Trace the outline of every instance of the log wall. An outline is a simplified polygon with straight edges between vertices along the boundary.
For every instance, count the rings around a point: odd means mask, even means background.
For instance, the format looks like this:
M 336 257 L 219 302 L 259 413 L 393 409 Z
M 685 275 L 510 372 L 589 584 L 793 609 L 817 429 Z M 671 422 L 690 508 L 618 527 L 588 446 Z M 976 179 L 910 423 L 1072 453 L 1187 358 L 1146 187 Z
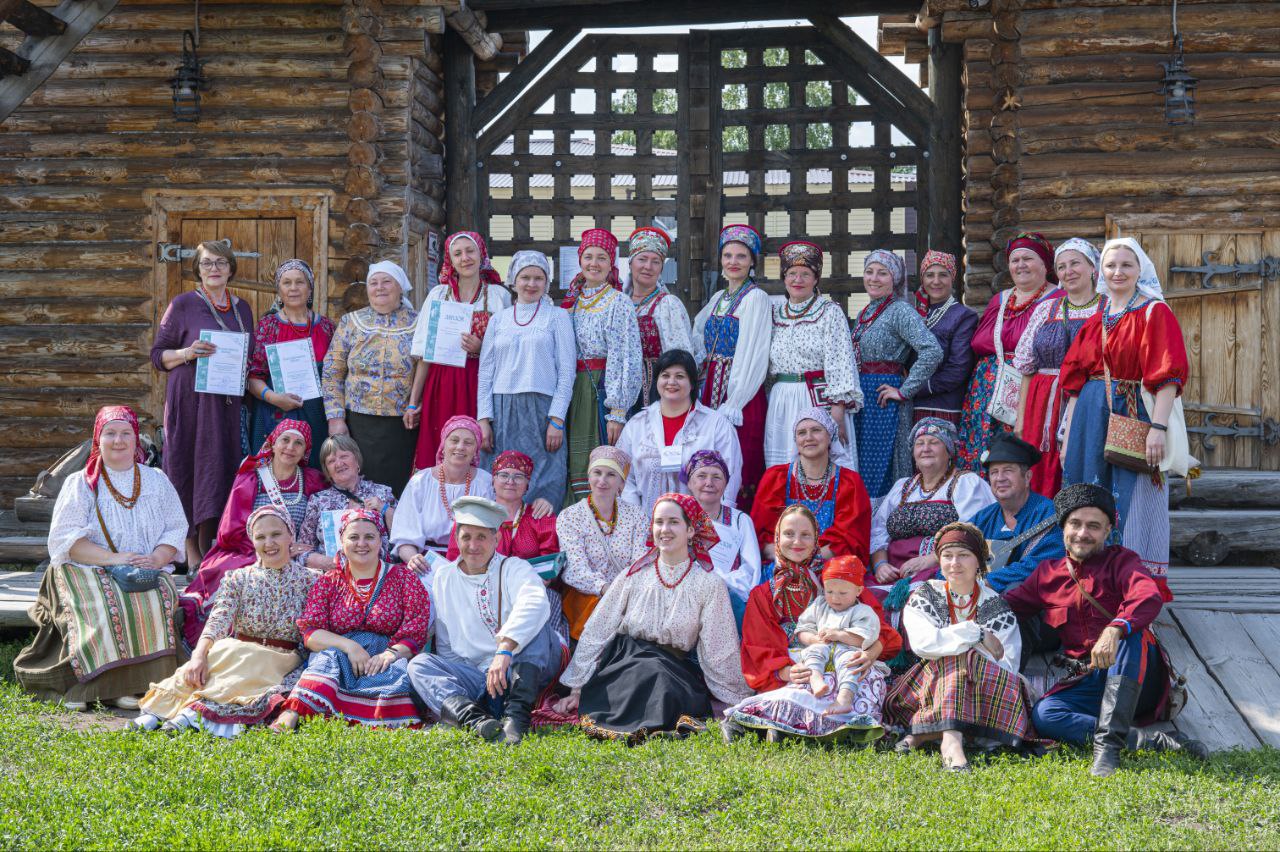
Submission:
M 441 10 L 427 4 L 376 0 L 271 0 L 251 4 L 206 0 L 200 4 L 201 56 L 209 83 L 197 125 L 174 121 L 169 83 L 181 56 L 182 31 L 193 26 L 193 6 L 156 0 L 126 0 L 83 41 L 52 77 L 0 126 L 0 497 L 4 504 L 29 487 L 38 471 L 88 433 L 99 405 L 119 402 L 145 408 L 154 375 L 148 359 L 154 323 L 163 311 L 153 273 L 155 232 L 146 190 L 242 190 L 296 188 L 331 193 L 328 248 L 330 315 L 337 317 L 343 293 L 378 258 L 406 261 L 411 235 L 442 224 L 442 94 L 437 36 L 444 26 Z M 14 49 L 18 34 L 5 30 L 0 45 Z

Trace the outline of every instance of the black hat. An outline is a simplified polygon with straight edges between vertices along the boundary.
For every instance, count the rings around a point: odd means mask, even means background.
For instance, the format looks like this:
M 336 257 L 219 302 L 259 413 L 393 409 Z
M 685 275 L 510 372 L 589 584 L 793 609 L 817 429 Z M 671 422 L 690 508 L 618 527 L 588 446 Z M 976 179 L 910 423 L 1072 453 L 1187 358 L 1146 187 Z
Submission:
M 1042 454 L 1035 446 L 1009 433 L 1001 431 L 997 433 L 991 438 L 988 449 L 981 455 L 981 462 L 985 469 L 995 463 L 1015 463 L 1030 468 L 1040 461 Z
M 1093 507 L 1103 511 L 1114 526 L 1116 522 L 1116 506 L 1114 498 L 1110 491 L 1098 485 L 1087 483 L 1078 483 L 1063 488 L 1053 499 L 1058 526 L 1064 526 L 1070 514 L 1080 508 Z

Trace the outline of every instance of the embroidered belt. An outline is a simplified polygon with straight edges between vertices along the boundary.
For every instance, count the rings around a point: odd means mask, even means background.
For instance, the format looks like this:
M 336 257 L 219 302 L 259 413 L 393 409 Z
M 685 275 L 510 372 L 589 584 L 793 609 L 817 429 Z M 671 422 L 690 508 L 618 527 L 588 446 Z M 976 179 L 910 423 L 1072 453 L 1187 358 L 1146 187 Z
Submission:
M 297 650 L 297 643 L 284 640 L 262 637 L 258 637 L 243 633 L 236 632 L 233 637 L 240 641 L 258 644 L 269 647 L 292 652 Z
M 774 382 L 779 383 L 797 383 L 810 382 L 816 380 L 820 380 L 825 378 L 825 372 L 821 370 L 815 370 L 802 373 L 783 373 L 777 374 L 772 377 Z
M 1047 375 L 1056 377 L 1060 375 L 1060 369 L 1054 368 L 1041 368 L 1037 370 L 1037 375 Z
M 870 361 L 859 366 L 859 370 L 860 374 L 898 374 L 902 372 L 903 367 L 902 363 L 889 361 Z
M 604 358 L 595 358 L 593 359 L 578 359 L 576 362 L 576 368 L 578 372 L 605 370 L 608 359 Z
M 1117 378 L 1113 374 L 1111 381 L 1113 385 L 1130 386 L 1135 386 L 1140 384 L 1142 380 L 1133 380 Z M 1088 378 L 1089 381 L 1105 381 L 1105 374 L 1101 373 L 1091 374 Z

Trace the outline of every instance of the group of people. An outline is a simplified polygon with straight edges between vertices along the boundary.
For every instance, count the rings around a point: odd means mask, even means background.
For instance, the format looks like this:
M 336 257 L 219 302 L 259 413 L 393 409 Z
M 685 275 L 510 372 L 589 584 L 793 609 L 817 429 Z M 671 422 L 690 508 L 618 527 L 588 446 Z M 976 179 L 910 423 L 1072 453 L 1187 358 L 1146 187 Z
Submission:
M 451 234 L 432 299 L 470 304 L 464 367 L 429 362 L 412 344 L 419 323 L 404 270 L 388 261 L 369 266 L 366 306 L 332 322 L 314 309 L 312 269 L 300 259 L 278 267 L 276 305 L 257 322 L 229 289 L 237 261 L 222 243 L 201 243 L 192 264 L 200 285 L 169 304 L 151 354 L 167 378 L 162 471 L 141 464 L 137 416 L 124 406 L 98 412 L 88 467 L 65 482 L 50 525 L 50 565 L 34 611 L 38 636 L 14 663 L 19 680 L 35 695 L 81 707 L 99 700 L 140 711 L 134 729 L 198 729 L 229 738 L 257 722 L 290 731 L 307 715 L 338 715 L 369 726 L 452 725 L 514 744 L 534 726 L 578 724 L 594 736 L 631 740 L 699 730 L 714 716 L 729 739 L 747 732 L 872 742 L 893 729 L 905 750 L 939 739 L 946 767 L 967 770 L 966 746 L 1094 742 L 1094 773 L 1111 774 L 1122 747 L 1203 748 L 1133 724 L 1166 711 L 1170 671 L 1147 627 L 1169 596 L 1166 471 L 1186 468 L 1186 440 L 1176 399 L 1188 369 L 1181 334 L 1149 259 L 1135 240 L 1067 241 L 1054 250 L 1040 234 L 1020 234 L 1007 247 L 1013 284 L 977 315 L 955 299 L 956 258 L 930 250 L 910 296 L 903 258 L 883 249 L 868 254 L 862 276 L 871 302 L 852 320 L 820 287 L 824 253 L 810 241 L 789 241 L 780 252 L 784 298 L 773 300 L 756 281 L 763 240 L 750 226 L 728 225 L 720 236 L 721 286 L 690 324 L 684 305 L 658 281 L 671 239 L 657 227 L 632 233 L 625 285 L 613 263 L 619 241 L 603 228 L 584 232 L 568 297 L 559 307 L 548 296 L 553 267 L 540 252 L 517 252 L 503 284 L 478 233 Z M 251 337 L 245 398 L 195 392 L 196 362 L 215 351 L 202 329 L 241 330 Z M 311 341 L 323 398 L 308 400 L 273 390 L 266 347 L 295 339 Z M 1140 464 L 1119 465 L 1105 449 L 1109 411 L 1148 425 Z M 1019 673 L 1031 652 L 1057 650 L 1074 666 L 1070 678 L 1037 687 Z M 169 575 L 180 561 L 192 577 L 180 595 Z

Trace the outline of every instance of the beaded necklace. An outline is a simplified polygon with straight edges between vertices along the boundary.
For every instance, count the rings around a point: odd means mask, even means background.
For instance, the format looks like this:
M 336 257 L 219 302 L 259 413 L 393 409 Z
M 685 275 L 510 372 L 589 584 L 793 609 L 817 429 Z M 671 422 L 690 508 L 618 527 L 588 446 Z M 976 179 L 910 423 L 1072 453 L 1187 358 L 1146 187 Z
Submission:
M 367 582 L 356 582 L 352 576 L 349 564 L 344 565 L 343 573 L 345 582 L 350 592 L 361 605 L 367 606 L 384 568 L 384 563 L 380 560 L 373 577 Z
M 870 304 L 863 308 L 859 313 L 852 334 L 852 343 L 855 355 L 855 363 L 862 364 L 862 357 L 860 343 L 862 337 L 894 300 L 892 297 L 886 297 L 868 318 L 867 314 Z
M 802 465 L 798 465 L 799 471 L 796 481 L 801 500 L 810 501 L 819 501 L 824 499 L 827 493 L 834 468 L 833 463 L 829 460 L 822 477 L 819 481 L 816 491 L 812 490 L 809 484 L 810 480 Z
M 618 516 L 618 508 L 617 501 L 615 500 L 610 519 L 605 519 L 596 507 L 592 496 L 588 494 L 587 501 L 595 520 L 595 522 L 601 533 L 606 536 L 611 536 L 615 530 Z
M 132 510 L 140 498 L 141 486 L 141 478 L 138 464 L 135 460 L 133 467 L 134 480 L 131 497 L 126 498 L 115 487 L 111 480 L 109 470 L 103 465 L 103 478 L 110 494 L 117 503 L 127 510 Z
M 796 309 L 792 307 L 792 303 L 788 300 L 784 301 L 781 307 L 781 313 L 784 318 L 790 320 L 797 320 L 803 318 L 811 311 L 818 300 L 821 294 L 815 291 L 814 295 L 800 308 Z
M 958 605 L 954 603 L 953 598 L 965 597 L 958 595 L 953 595 L 948 581 L 944 585 L 946 593 L 950 623 L 955 624 L 973 619 L 976 613 L 979 595 L 976 585 L 969 598 L 969 603 L 965 605 Z
M 539 313 L 542 302 L 540 299 L 536 304 L 535 310 L 528 320 L 521 323 L 518 317 L 519 309 L 519 302 L 513 308 L 513 319 L 516 325 L 522 327 L 526 327 L 531 324 Z
M 810 577 L 808 568 L 792 562 L 779 554 L 776 558 L 775 572 L 772 587 L 775 610 L 781 618 L 795 620 L 809 605 L 816 593 L 815 585 Z M 778 578 L 786 578 L 782 582 Z
M 1047 280 L 1033 295 L 1029 300 L 1015 306 L 1014 303 L 1017 297 L 1016 290 L 1011 293 L 1002 306 L 1003 314 L 1006 319 L 1013 318 L 1018 316 L 1037 303 L 1050 286 Z
M 434 474 L 438 481 L 439 487 L 439 499 L 450 521 L 454 521 L 454 514 L 449 500 L 447 494 L 443 464 L 434 468 Z M 464 496 L 468 496 L 474 477 L 475 468 L 469 468 L 465 485 Z
M 289 483 L 281 483 L 274 474 L 271 463 L 261 465 L 258 469 L 259 478 L 270 501 L 281 508 L 300 503 L 304 496 L 304 478 L 299 471 L 295 470 L 295 475 Z
M 225 300 L 225 304 L 220 304 L 214 299 L 212 295 L 202 282 L 198 288 L 211 306 L 221 313 L 228 313 L 231 309 L 231 298 L 230 293 L 225 287 L 223 291 L 223 297 Z
M 1137 308 L 1136 303 L 1140 295 L 1139 291 L 1135 289 L 1134 293 L 1121 311 L 1113 316 L 1110 313 L 1110 301 L 1109 297 L 1102 297 L 1103 304 L 1100 310 L 1102 317 L 1102 321 L 1107 331 L 1112 331 L 1124 316 Z
M 913 492 L 917 486 L 922 496 L 922 501 L 927 501 L 932 499 L 951 477 L 952 469 L 950 465 L 942 478 L 932 491 L 926 491 L 922 473 L 916 473 L 905 489 L 903 494 L 902 501 L 906 502 L 906 496 Z
M 950 296 L 942 303 L 935 306 L 931 305 L 927 310 L 924 319 L 927 327 L 931 329 L 939 322 L 956 302 L 954 296 Z
M 643 308 L 649 303 L 655 300 L 662 291 L 660 287 L 656 286 L 653 290 L 639 301 L 637 302 L 633 300 L 633 304 L 638 313 Z
M 606 281 L 596 293 L 590 296 L 580 295 L 575 303 L 574 308 L 575 311 L 580 310 L 588 312 L 593 312 L 613 288 Z
M 659 566 L 661 561 L 660 557 L 655 557 L 654 562 L 655 572 L 660 582 L 665 588 L 673 590 L 686 578 L 692 569 L 693 565 L 692 559 L 687 560 L 679 565 L 673 566 L 668 566 L 677 570 L 684 564 L 685 570 L 674 583 L 668 583 L 662 574 Z

